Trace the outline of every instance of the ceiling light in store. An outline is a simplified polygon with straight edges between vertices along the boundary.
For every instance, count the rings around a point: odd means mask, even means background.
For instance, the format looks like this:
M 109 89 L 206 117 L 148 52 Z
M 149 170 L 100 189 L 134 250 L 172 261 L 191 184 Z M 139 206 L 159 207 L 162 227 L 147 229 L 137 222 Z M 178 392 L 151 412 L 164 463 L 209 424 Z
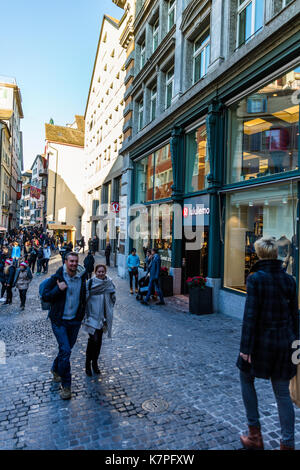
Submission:
M 238 203 L 236 203 L 236 208 L 240 208 L 240 204 Z
M 275 94 L 274 92 L 273 97 L 277 97 L 278 96 L 276 92 Z
M 282 201 L 283 204 L 287 204 L 287 202 L 288 202 L 286 198 L 283 198 Z
M 259 118 L 255 119 L 254 119 L 244 122 L 244 133 L 248 135 L 250 135 L 254 134 L 268 130 L 272 127 L 272 123 L 269 122 Z
M 249 203 L 250 208 L 251 207 L 253 206 L 253 202 L 251 200 Z
M 269 206 L 269 204 L 268 200 L 265 200 L 264 203 L 265 206 Z
M 298 122 L 299 118 L 299 106 L 298 105 L 290 107 L 278 112 L 272 113 L 273 115 L 274 116 L 280 119 L 289 123 L 294 123 Z

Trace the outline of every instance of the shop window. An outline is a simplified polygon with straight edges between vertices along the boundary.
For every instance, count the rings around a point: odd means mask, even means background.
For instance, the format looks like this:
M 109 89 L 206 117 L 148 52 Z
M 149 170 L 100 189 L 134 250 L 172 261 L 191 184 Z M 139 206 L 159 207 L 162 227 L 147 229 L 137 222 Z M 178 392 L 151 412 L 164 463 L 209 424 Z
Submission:
M 154 200 L 153 199 L 154 165 L 154 157 L 155 156 L 151 155 L 144 158 L 135 164 L 135 192 L 136 190 L 135 198 L 136 203 L 142 203 Z
M 239 47 L 250 40 L 258 31 L 262 29 L 264 22 L 264 0 L 238 0 L 238 22 L 237 47 Z
M 210 36 L 208 31 L 203 34 L 194 42 L 193 61 L 193 82 L 196 83 L 201 78 L 206 75 L 210 59 Z
M 170 145 L 168 144 L 155 152 L 139 161 L 135 165 L 135 186 L 136 190 L 135 195 L 135 202 L 140 203 L 149 202 L 155 200 L 163 199 L 171 197 L 172 192 L 173 176 L 171 157 L 170 149 Z
M 256 93 L 245 98 L 230 108 L 229 150 L 230 160 L 227 181 L 232 183 L 298 169 L 298 144 L 299 122 L 299 105 L 295 101 L 294 97 L 300 87 L 300 66 L 276 80 L 266 85 Z
M 172 196 L 173 175 L 172 164 L 170 147 L 169 145 L 158 150 L 155 154 L 155 176 L 154 183 L 155 181 L 154 194 L 154 199 L 157 200 L 167 198 Z
M 210 172 L 210 167 L 207 146 L 207 138 L 206 125 L 204 124 L 186 136 L 186 160 L 185 183 L 185 192 L 190 193 L 205 189 L 207 186 L 207 177 Z
M 266 186 L 260 189 L 244 190 L 228 195 L 226 205 L 227 211 L 226 226 L 224 287 L 245 291 L 247 278 L 253 266 L 258 259 L 255 252 L 254 243 L 258 238 L 272 236 L 278 241 L 279 249 L 279 258 L 284 262 L 283 266 L 289 274 L 296 276 L 296 228 L 297 206 L 297 188 L 295 183 Z
M 170 107 L 171 105 L 174 92 L 174 66 L 172 66 L 168 71 L 166 74 L 166 83 L 165 102 L 165 107 L 166 109 Z
M 157 248 L 161 259 L 161 265 L 170 269 L 172 260 L 172 233 L 173 219 L 172 204 L 164 204 L 162 205 L 154 204 L 144 208 L 143 217 L 143 226 L 138 227 L 139 237 L 133 241 L 133 247 L 136 249 L 142 265 L 145 258 L 147 249 Z
M 176 0 L 170 0 L 168 3 L 168 30 L 169 32 L 175 23 L 176 19 Z

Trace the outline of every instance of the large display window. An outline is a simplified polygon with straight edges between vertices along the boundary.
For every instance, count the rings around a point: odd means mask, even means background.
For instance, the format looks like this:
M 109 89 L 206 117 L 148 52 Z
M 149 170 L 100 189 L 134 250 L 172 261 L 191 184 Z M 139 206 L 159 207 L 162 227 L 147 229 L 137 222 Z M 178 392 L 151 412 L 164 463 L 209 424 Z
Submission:
M 161 264 L 169 269 L 171 267 L 172 259 L 172 238 L 173 240 L 172 229 L 173 219 L 172 204 L 154 204 L 144 207 L 138 215 L 140 215 L 143 211 L 143 215 L 139 220 L 137 228 L 137 232 L 139 235 L 133 242 L 134 249 L 135 247 L 140 258 L 141 264 L 144 262 L 147 249 L 157 248 L 161 258 Z
M 227 181 L 231 183 L 248 180 L 268 175 L 281 173 L 298 169 L 299 113 L 299 102 L 296 95 L 300 87 L 300 66 L 267 84 L 256 92 L 248 96 L 232 106 L 229 112 L 229 163 Z
M 289 274 L 296 276 L 296 248 L 297 198 L 297 183 L 291 183 L 268 185 L 250 190 L 243 190 L 227 196 L 226 205 L 226 223 L 225 256 L 224 287 L 245 291 L 247 278 L 253 265 L 258 259 L 255 252 L 254 243 L 259 238 L 267 236 L 275 236 L 279 246 L 279 257 L 283 262 L 283 266 Z
M 135 203 L 143 203 L 168 198 L 172 196 L 173 174 L 171 157 L 170 146 L 169 144 L 135 163 Z
M 210 167 L 207 148 L 207 138 L 206 125 L 204 124 L 186 135 L 186 158 L 185 181 L 185 193 L 191 193 L 205 189 L 207 186 L 207 177 L 210 172 Z

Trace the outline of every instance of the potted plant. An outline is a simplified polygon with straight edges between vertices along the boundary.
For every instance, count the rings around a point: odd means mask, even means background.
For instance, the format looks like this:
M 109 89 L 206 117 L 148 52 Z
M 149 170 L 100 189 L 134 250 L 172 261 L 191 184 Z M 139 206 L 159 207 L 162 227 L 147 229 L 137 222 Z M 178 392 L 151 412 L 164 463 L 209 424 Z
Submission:
M 213 313 L 212 296 L 212 288 L 206 285 L 207 279 L 202 276 L 196 276 L 194 277 L 189 277 L 186 282 L 189 288 L 189 312 L 196 315 L 209 314 Z
M 160 270 L 160 281 L 161 287 L 164 297 L 174 296 L 173 295 L 173 277 L 168 273 L 168 269 L 169 268 L 162 266 Z

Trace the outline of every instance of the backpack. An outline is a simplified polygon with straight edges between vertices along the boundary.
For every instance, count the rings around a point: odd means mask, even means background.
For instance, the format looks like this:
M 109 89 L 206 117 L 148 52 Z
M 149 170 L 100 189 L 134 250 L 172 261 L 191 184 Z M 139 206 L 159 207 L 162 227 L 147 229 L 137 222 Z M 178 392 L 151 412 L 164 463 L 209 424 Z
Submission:
M 43 295 L 48 282 L 52 279 L 50 278 L 48 278 L 41 282 L 39 286 L 39 294 L 41 305 L 42 310 L 50 311 L 49 310 L 51 309 L 51 304 L 52 303 L 43 301 L 42 297 Z

